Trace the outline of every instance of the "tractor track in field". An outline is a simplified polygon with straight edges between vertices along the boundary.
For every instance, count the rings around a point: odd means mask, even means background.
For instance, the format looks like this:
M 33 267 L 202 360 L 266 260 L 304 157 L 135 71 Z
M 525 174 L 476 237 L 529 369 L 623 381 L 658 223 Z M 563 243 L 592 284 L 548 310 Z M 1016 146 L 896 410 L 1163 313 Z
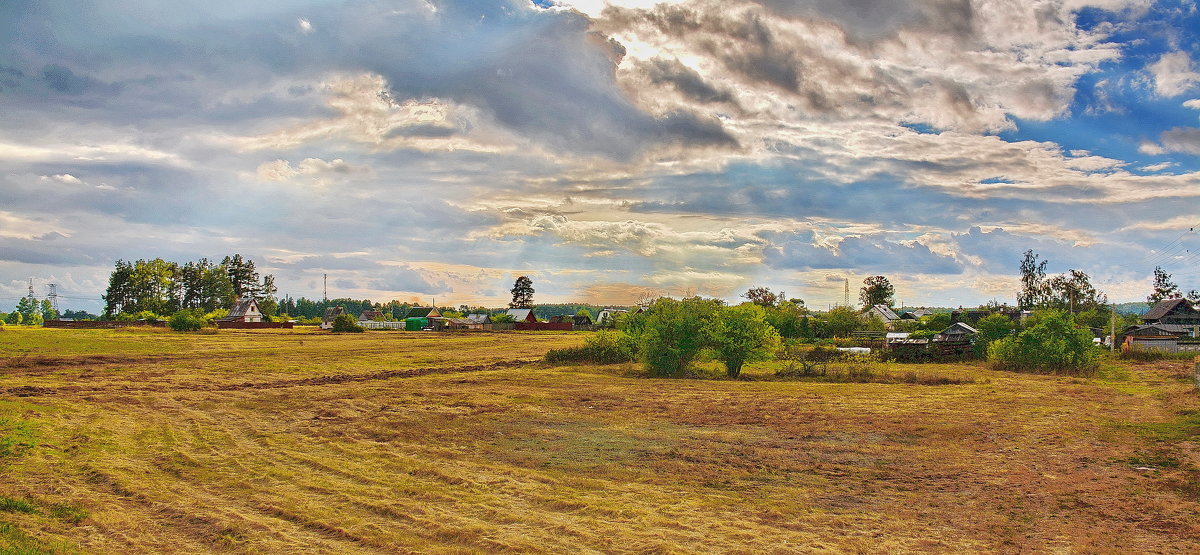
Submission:
M 27 385 L 11 387 L 0 391 L 16 397 L 35 397 L 71 394 L 146 392 L 164 393 L 175 392 L 214 392 L 275 389 L 284 388 L 329 385 L 418 377 L 427 375 L 477 372 L 510 368 L 536 363 L 541 358 L 523 358 L 498 361 L 485 364 L 417 368 L 383 371 L 361 374 L 339 374 L 290 379 L 219 384 L 168 384 L 139 386 L 126 384 L 103 387 L 90 387 L 86 385 L 73 385 L 52 387 Z

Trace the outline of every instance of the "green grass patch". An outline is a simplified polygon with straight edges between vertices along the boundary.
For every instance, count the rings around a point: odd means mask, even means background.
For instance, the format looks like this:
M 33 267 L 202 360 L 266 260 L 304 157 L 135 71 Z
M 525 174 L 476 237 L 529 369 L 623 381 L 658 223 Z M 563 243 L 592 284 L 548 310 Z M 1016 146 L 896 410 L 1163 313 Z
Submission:
M 1171 421 L 1159 423 L 1133 423 L 1125 425 L 1140 435 L 1153 441 L 1166 442 L 1174 442 L 1190 440 L 1200 438 L 1200 411 L 1188 411 Z
M 18 458 L 37 445 L 35 429 L 32 422 L 24 420 L 7 418 L 0 418 L 0 465 L 6 459 Z
M 31 502 L 26 500 L 7 497 L 8 496 L 0 496 L 0 511 L 7 512 L 11 512 L 29 514 L 34 514 L 39 512 L 35 505 Z
M 14 524 L 0 520 L 0 553 L 7 555 L 39 555 L 51 552 L 44 543 L 28 535 Z
M 49 508 L 49 513 L 52 517 L 65 522 L 73 524 L 78 524 L 90 516 L 89 512 L 81 507 L 67 504 L 54 504 Z

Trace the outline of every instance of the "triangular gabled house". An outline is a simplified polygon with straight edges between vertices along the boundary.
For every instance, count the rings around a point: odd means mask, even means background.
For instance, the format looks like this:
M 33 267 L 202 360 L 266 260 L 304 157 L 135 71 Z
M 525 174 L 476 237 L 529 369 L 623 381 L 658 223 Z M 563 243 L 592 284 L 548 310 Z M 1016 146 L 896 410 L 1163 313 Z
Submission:
M 1200 311 L 1193 307 L 1191 302 L 1184 298 L 1162 300 L 1154 305 L 1142 318 L 1144 324 L 1172 324 L 1192 326 L 1200 324 Z
M 512 316 L 512 321 L 517 322 L 525 322 L 534 323 L 538 322 L 538 317 L 533 315 L 533 309 L 509 309 L 509 311 L 504 313 L 507 315 Z
M 405 315 L 404 319 L 411 318 L 441 318 L 442 316 L 439 310 L 435 307 L 411 307 Z
M 968 324 L 961 322 L 957 322 L 944 330 L 935 336 L 934 340 L 941 342 L 955 342 L 966 341 L 971 336 L 977 333 L 977 330 Z
M 228 315 L 217 320 L 224 322 L 263 322 L 263 316 L 254 298 L 239 298 L 230 310 Z

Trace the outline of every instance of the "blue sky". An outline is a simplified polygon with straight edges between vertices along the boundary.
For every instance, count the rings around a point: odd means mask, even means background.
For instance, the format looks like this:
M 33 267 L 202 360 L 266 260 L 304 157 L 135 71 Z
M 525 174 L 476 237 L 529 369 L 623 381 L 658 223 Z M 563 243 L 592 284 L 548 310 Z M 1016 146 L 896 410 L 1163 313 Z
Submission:
M 54 282 L 70 307 L 96 310 L 114 260 L 162 257 L 179 262 L 240 252 L 274 275 L 282 293 L 316 298 L 326 273 L 334 296 L 502 305 L 515 275 L 531 275 L 540 301 L 621 304 L 656 295 L 698 293 L 734 300 L 750 286 L 769 286 L 820 307 L 840 301 L 843 280 L 888 275 L 907 304 L 952 306 L 1014 300 L 1021 252 L 1033 248 L 1058 272 L 1082 268 L 1117 302 L 1144 299 L 1155 264 L 1162 264 L 1185 289 L 1200 289 L 1200 177 L 1200 14 L 1194 1 L 1098 0 L 883 0 L 461 1 L 150 2 L 93 0 L 80 2 L 4 2 L 0 9 L 0 308 L 24 294 L 30 276 L 39 295 Z

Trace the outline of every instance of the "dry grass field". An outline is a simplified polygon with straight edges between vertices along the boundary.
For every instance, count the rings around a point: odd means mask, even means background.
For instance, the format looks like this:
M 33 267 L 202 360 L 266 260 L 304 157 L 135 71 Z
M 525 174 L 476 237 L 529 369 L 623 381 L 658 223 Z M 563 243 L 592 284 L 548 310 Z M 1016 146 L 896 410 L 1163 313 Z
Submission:
M 1107 365 L 1097 378 L 1010 374 L 968 364 L 905 366 L 902 370 L 967 378 L 974 382 L 944 385 L 773 381 L 765 367 L 748 367 L 749 381 L 646 379 L 633 366 L 551 366 L 537 361 L 547 349 L 582 343 L 582 336 L 568 333 L 448 334 L 389 332 L 343 335 L 296 330 L 180 334 L 162 330 L 65 330 L 0 328 L 0 553 L 265 552 L 736 552 L 1200 552 L 1200 398 L 1187 379 L 1190 362 Z

